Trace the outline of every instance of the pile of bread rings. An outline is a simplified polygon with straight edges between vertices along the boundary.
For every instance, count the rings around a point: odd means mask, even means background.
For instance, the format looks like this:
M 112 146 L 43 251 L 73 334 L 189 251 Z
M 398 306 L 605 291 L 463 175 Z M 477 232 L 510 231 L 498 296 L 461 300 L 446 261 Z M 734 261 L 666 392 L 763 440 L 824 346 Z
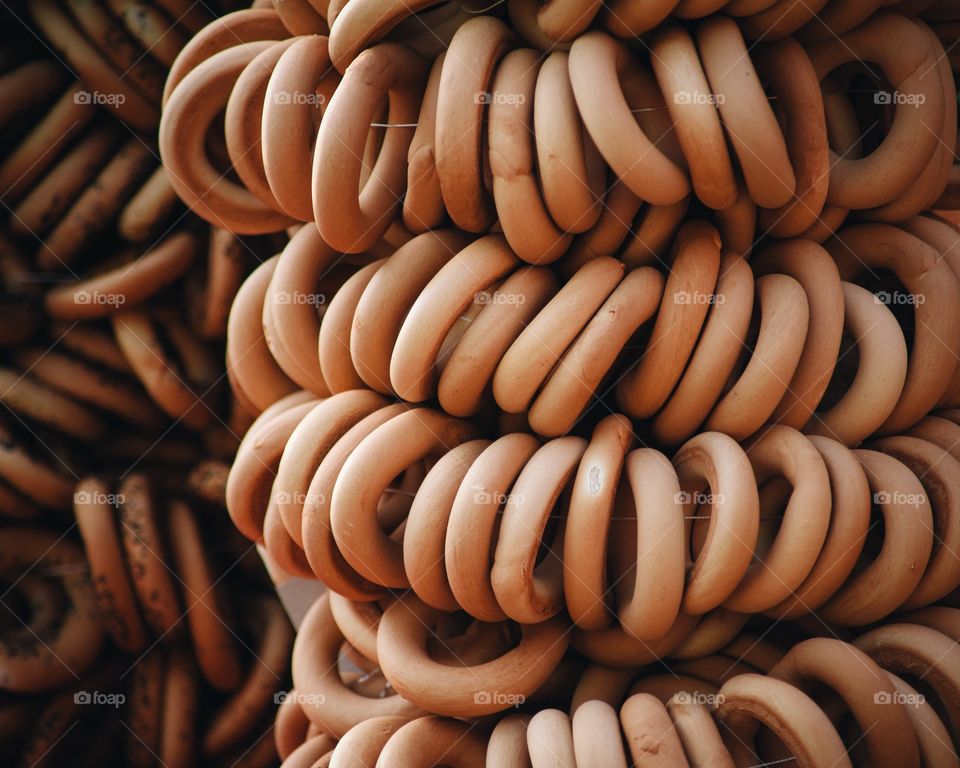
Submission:
M 591 665 L 563 675 L 573 691 L 563 708 L 545 707 L 532 714 L 509 714 L 483 733 L 467 721 L 412 712 L 386 712 L 386 706 L 349 727 L 330 753 L 331 738 L 317 735 L 291 748 L 309 727 L 302 714 L 281 710 L 277 717 L 280 752 L 288 766 L 398 765 L 423 766 L 582 766 L 604 768 L 632 765 L 732 766 L 755 764 L 754 741 L 763 743 L 766 762 L 811 765 L 948 765 L 956 761 L 946 723 L 900 675 L 913 664 L 928 664 L 933 653 L 956 655 L 955 637 L 939 631 L 957 623 L 956 609 L 939 609 L 945 613 L 924 616 L 916 623 L 896 623 L 867 633 L 850 643 L 830 637 L 809 637 L 786 650 L 760 637 L 744 635 L 733 643 L 695 661 L 677 661 L 672 672 L 637 678 L 636 672 Z M 850 730 L 860 734 L 860 743 L 849 751 L 830 723 L 838 708 L 844 710 Z M 930 683 L 948 697 L 954 694 L 956 682 L 949 673 Z M 344 709 L 353 703 L 347 690 L 328 689 Z M 910 701 L 909 708 L 891 709 L 886 701 Z
M 279 255 L 260 265 L 238 293 L 230 321 L 226 355 L 234 391 L 253 413 L 300 388 L 322 397 L 363 387 L 416 404 L 436 400 L 444 411 L 459 418 L 498 412 L 546 437 L 563 435 L 601 402 L 638 420 L 657 443 L 675 447 L 701 429 L 718 430 L 742 441 L 770 422 L 805 428 L 852 446 L 878 431 L 885 434 L 903 431 L 934 408 L 960 405 L 960 292 L 957 229 L 938 217 L 916 216 L 898 227 L 875 223 L 850 226 L 822 245 L 803 239 L 776 240 L 759 247 L 750 261 L 723 249 L 722 233 L 704 220 L 687 220 L 672 236 L 666 276 L 660 263 L 633 268 L 615 257 L 596 255 L 566 279 L 548 266 L 525 266 L 498 233 L 474 239 L 453 229 L 434 230 L 411 238 L 390 255 L 359 267 L 339 258 L 312 227 L 302 227 Z M 873 294 L 858 284 L 875 278 L 880 271 L 889 271 L 898 286 Z M 895 315 L 905 310 L 914 327 L 905 334 Z M 851 342 L 858 353 L 852 367 Z M 302 344 L 305 335 L 319 343 Z
M 0 746 L 4 764 L 323 768 L 719 766 L 960 766 L 960 194 L 957 84 L 960 14 L 952 0 L 255 0 L 250 7 L 165 0 L 25 0 L 3 16 L 19 32 L 0 31 L 0 138 L 0 462 Z
M 530 434 L 511 433 L 494 440 L 478 439 L 475 430 L 435 411 L 388 405 L 375 394 L 356 391 L 294 406 L 254 425 L 241 449 L 227 485 L 228 505 L 238 528 L 252 538 L 263 538 L 272 557 L 288 571 L 319 580 L 339 594 L 356 601 L 378 601 L 407 588 L 438 611 L 462 611 L 479 621 L 536 624 L 563 614 L 577 628 L 572 641 L 586 656 L 608 659 L 603 642 L 632 639 L 648 642 L 694 627 L 689 616 L 705 617 L 715 610 L 736 612 L 744 623 L 753 613 L 791 619 L 813 612 L 832 624 L 863 627 L 901 609 L 922 607 L 943 599 L 960 587 L 960 564 L 954 554 L 960 532 L 956 509 L 958 464 L 947 449 L 922 437 L 934 426 L 957 425 L 955 410 L 922 422 L 914 433 L 872 441 L 854 451 L 831 439 L 777 425 L 743 448 L 723 433 L 704 432 L 686 442 L 671 459 L 652 448 L 635 448 L 629 422 L 620 414 L 601 420 L 590 440 L 566 435 L 543 443 Z M 877 554 L 867 540 L 879 521 L 870 517 L 873 505 L 881 510 L 884 545 Z M 404 498 L 377 505 L 380 494 L 407 488 Z M 390 488 L 391 478 L 403 476 L 399 489 Z
M 6 150 L 0 156 L 0 611 L 0 761 L 9 766 L 237 766 L 268 768 L 278 762 L 272 731 L 279 698 L 288 684 L 292 629 L 254 548 L 230 527 L 223 505 L 228 463 L 252 418 L 228 394 L 222 359 L 230 305 L 251 268 L 286 238 L 248 238 L 211 227 L 183 208 L 155 151 L 162 92 L 168 69 L 191 35 L 226 8 L 143 0 L 71 2 L 26 2 L 4 7 L 0 49 L 0 130 Z
M 0 562 L 6 612 L 0 629 L 1 753 L 9 765 L 61 766 L 92 733 L 106 743 L 79 764 L 196 766 L 271 765 L 276 756 L 270 736 L 275 701 L 272 692 L 288 687 L 292 630 L 281 606 L 269 590 L 255 554 L 233 538 L 214 533 L 201 519 L 213 510 L 198 494 L 173 496 L 143 474 L 132 474 L 115 486 L 93 475 L 77 484 L 73 499 L 80 544 L 47 528 L 22 526 L 3 529 Z
M 597 224 L 616 189 L 661 219 L 693 203 L 734 229 L 757 227 L 768 237 L 829 238 L 851 213 L 861 220 L 903 222 L 940 201 L 952 168 L 958 126 L 951 68 L 940 38 L 924 21 L 888 11 L 842 20 L 835 33 L 793 36 L 796 12 L 786 26 L 779 5 L 807 5 L 784 0 L 771 9 L 767 27 L 746 26 L 767 42 L 749 44 L 735 18 L 712 13 L 692 26 L 656 22 L 641 54 L 615 35 L 632 36 L 630 22 L 609 8 L 604 29 L 577 30 L 566 44 L 543 51 L 531 46 L 528 28 L 482 14 L 462 20 L 439 55 L 422 52 L 402 32 L 429 3 L 349 2 L 331 21 L 329 35 L 289 34 L 281 16 L 266 10 L 239 11 L 211 24 L 191 41 L 171 72 L 160 130 L 160 150 L 177 192 L 197 213 L 215 225 L 257 234 L 312 220 L 326 244 L 342 253 L 365 253 L 391 231 L 423 232 L 451 222 L 463 232 L 486 233 L 495 222 L 514 253 L 527 263 L 546 264 L 563 258 Z M 599 3 L 550 2 L 536 20 L 546 24 L 562 5 L 587 24 Z M 875 88 L 873 110 L 851 103 L 864 82 Z M 226 144 L 232 176 L 207 148 Z M 682 18 L 700 15 L 685 8 Z

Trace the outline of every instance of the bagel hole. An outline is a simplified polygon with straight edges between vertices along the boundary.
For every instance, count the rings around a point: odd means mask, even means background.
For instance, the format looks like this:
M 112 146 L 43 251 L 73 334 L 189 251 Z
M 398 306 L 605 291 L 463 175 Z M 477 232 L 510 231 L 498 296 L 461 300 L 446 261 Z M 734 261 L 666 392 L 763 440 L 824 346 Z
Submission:
M 388 535 L 401 536 L 405 522 L 416 493 L 428 470 L 428 461 L 424 460 L 411 465 L 393 479 L 378 501 L 377 513 L 378 521 L 382 530 Z
M 29 624 L 32 617 L 28 602 L 20 592 L 14 589 L 13 581 L 3 580 L 0 584 L 4 593 L 8 594 L 3 603 L 4 610 L 0 612 L 0 632 L 5 633 L 12 630 L 18 630 Z
M 341 645 L 338 654 L 338 668 L 342 679 L 346 681 L 349 675 L 363 675 L 377 671 L 379 667 L 362 653 L 348 641 L 344 641 Z
M 892 312 L 902 330 L 909 354 L 912 350 L 915 333 L 915 310 L 916 306 L 911 292 L 897 277 L 893 272 L 883 269 L 866 270 L 857 277 L 857 283 L 875 295 L 878 302 L 882 302 L 884 306 Z
M 355 693 L 367 698 L 380 699 L 395 696 L 397 693 L 378 668 L 371 671 L 358 673 L 355 677 L 348 675 L 348 687 Z
M 829 687 L 818 683 L 811 686 L 804 686 L 803 690 L 821 709 L 833 725 L 850 756 L 853 765 L 868 765 L 869 761 L 863 732 L 843 700 Z M 758 730 L 755 742 L 763 764 L 793 766 L 799 765 L 795 759 L 791 760 L 792 752 L 776 733 L 766 726 L 762 724 Z
M 714 492 L 711 486 L 705 484 L 701 487 L 695 488 L 684 488 L 683 490 L 692 500 L 684 504 L 684 513 L 689 551 L 690 563 L 694 562 L 700 555 L 706 545 L 710 530 L 714 508 Z
M 655 207 L 648 203 L 644 202 L 634 217 L 624 240 L 617 250 L 617 258 L 624 262 L 631 268 L 648 265 L 658 267 L 663 263 L 667 255 L 665 252 L 668 244 L 672 242 L 679 227 L 679 219 L 669 235 L 652 244 L 656 249 L 642 237 L 644 225 L 648 217 L 652 217 Z M 591 190 L 598 188 L 591 183 Z M 606 180 L 604 175 L 602 183 L 606 185 Z
M 924 665 L 924 672 L 919 673 L 893 667 L 889 669 L 917 692 L 922 697 L 922 702 L 930 706 L 934 711 L 956 743 L 960 733 L 955 732 L 951 725 L 952 720 L 950 714 L 951 708 L 946 706 L 942 698 L 927 677 L 922 677 L 929 669 Z M 903 705 L 909 707 L 920 706 L 915 703 L 906 703 Z
M 566 519 L 574 477 L 574 472 L 571 476 L 549 513 L 538 550 L 536 561 L 536 568 L 547 567 L 552 569 L 562 567 L 560 556 L 562 549 L 563 532 L 565 528 Z
M 690 552 L 692 560 L 696 560 L 700 555 L 705 547 L 709 532 L 710 524 L 712 517 L 712 505 L 708 504 L 697 504 L 690 515 L 691 534 L 690 535 Z
M 639 364 L 642 354 L 648 346 L 655 323 L 656 314 L 646 322 L 641 325 L 637 330 L 628 340 L 618 358 L 618 365 L 621 358 L 627 356 L 631 359 L 632 363 L 631 367 Z M 672 258 L 670 264 L 672 267 Z
M 632 70 L 628 67 L 621 77 L 620 82 L 625 99 L 643 133 L 657 149 L 678 167 L 687 170 L 688 163 L 678 137 L 673 119 L 667 107 L 664 95 L 649 70 L 640 67 Z
M 841 345 L 837 360 L 829 382 L 818 408 L 819 412 L 827 411 L 833 408 L 845 394 L 855 379 L 860 363 L 859 347 L 854 338 L 844 333 L 841 339 Z
M 864 732 L 849 709 L 844 706 L 845 712 L 837 722 L 832 716 L 831 719 L 847 750 L 853 765 L 870 765 L 870 757 Z
M 759 487 L 760 515 L 758 537 L 753 556 L 753 563 L 758 564 L 763 563 L 765 558 L 778 535 L 783 516 L 794 489 L 790 482 L 785 477 L 777 476 L 764 481 Z
M 492 196 L 493 186 L 493 172 L 490 162 L 489 139 L 489 107 L 485 105 L 480 107 L 482 116 L 481 121 L 480 152 L 481 168 L 480 168 L 483 187 L 487 194 Z M 491 227 L 491 232 L 502 232 L 498 217 L 493 223 Z
M 348 689 L 361 696 L 373 699 L 384 699 L 398 694 L 378 667 L 372 663 L 358 651 L 345 642 L 338 657 L 338 672 L 343 683 Z
M 501 622 L 489 623 L 478 621 L 464 612 L 455 612 L 441 617 L 427 639 L 427 651 L 430 658 L 439 663 L 454 667 L 473 666 L 492 661 L 518 645 L 521 638 L 520 626 L 513 622 Z
M 881 94 L 890 94 L 894 89 L 878 67 L 868 63 L 852 62 L 844 65 L 830 73 L 822 80 L 821 87 L 827 112 L 828 140 L 831 149 L 838 154 L 853 159 L 871 154 L 883 141 L 892 118 L 892 110 L 882 103 Z
M 774 91 L 768 79 L 758 69 L 757 74 L 768 103 L 778 124 L 781 133 L 785 138 L 788 134 L 789 115 L 784 107 L 784 102 L 780 95 Z
M 833 688 L 815 679 L 807 678 L 801 682 L 800 689 L 815 702 L 826 715 L 842 735 L 841 728 L 848 728 L 848 722 L 852 717 L 849 707 Z M 849 742 L 844 741 L 849 747 Z M 858 735 L 862 736 L 862 732 Z
M 903 333 L 909 354 L 913 344 L 915 324 L 914 304 L 908 300 L 911 295 L 908 290 L 890 270 L 874 270 L 865 272 L 858 276 L 858 283 L 871 292 L 892 312 Z M 857 340 L 844 331 L 838 356 L 830 381 L 818 408 L 819 412 L 827 411 L 834 407 L 846 393 L 856 377 L 860 364 L 860 353 Z M 884 297 L 890 297 L 889 302 Z
M 862 137 L 862 144 L 865 154 L 870 154 L 880 146 L 889 127 L 892 117 L 892 108 L 879 103 L 881 94 L 893 92 L 894 88 L 885 77 L 874 78 L 869 75 L 863 66 L 859 64 L 857 73 L 851 82 L 848 92 L 856 112 L 860 119 L 860 130 Z M 879 68 L 873 67 L 875 72 L 880 73 Z
M 635 592 L 635 574 L 638 556 L 638 546 L 644 546 L 637 539 L 637 526 L 636 507 L 628 479 L 624 473 L 619 480 L 614 502 L 613 518 L 610 525 L 609 545 L 607 555 L 607 584 L 612 585 L 617 604 L 624 604 L 633 599 Z M 610 596 L 605 596 L 605 604 L 610 617 L 616 620 L 617 614 L 611 604 Z
M 5 597 L 3 601 L 4 610 L 0 611 L 0 632 L 3 636 L 3 643 L 9 650 L 18 649 L 26 655 L 39 644 L 53 637 L 60 627 L 71 602 L 64 588 L 56 565 L 49 565 L 50 571 L 44 571 L 44 566 L 40 565 L 28 576 L 21 579 L 19 574 L 9 579 L 0 580 Z M 39 590 L 40 594 L 35 599 L 46 603 L 42 608 L 35 604 L 28 593 L 30 589 Z M 47 612 L 56 617 L 52 622 L 40 625 Z M 75 571 L 77 566 L 65 565 L 63 569 L 67 572 Z
M 742 350 L 722 389 L 720 400 L 726 395 L 742 377 L 757 347 L 760 336 L 760 330 L 762 318 L 762 310 L 758 291 L 754 297 L 753 307 L 747 332 L 742 343 Z
M 861 554 L 848 580 L 851 580 L 879 557 L 885 541 L 885 521 L 881 506 L 876 501 L 878 495 L 881 491 L 871 488 L 871 513 L 869 525 Z
M 325 271 L 317 282 L 313 305 L 319 320 L 322 319 L 332 298 L 357 270 L 356 265 L 339 260 Z
M 563 563 L 562 558 L 564 533 L 566 525 L 566 519 L 575 473 L 571 472 L 567 482 L 548 511 L 533 567 L 533 579 L 543 584 L 551 585 L 562 591 L 563 573 Z M 531 523 L 535 526 L 538 521 Z
M 232 162 L 228 154 L 225 136 L 225 111 L 221 111 L 211 122 L 204 139 L 205 152 L 210 162 L 217 172 L 223 175 L 231 182 L 241 184 L 238 176 L 233 168 Z
M 757 757 L 757 766 L 775 765 L 779 768 L 784 765 L 788 768 L 795 768 L 800 764 L 793 757 L 793 753 L 778 735 L 768 727 L 761 723 L 757 731 L 754 741 L 755 748 L 754 753 Z
M 472 301 L 458 317 L 442 341 L 435 363 L 435 373 L 438 378 L 446 366 L 451 356 L 475 319 L 488 305 L 478 301 Z M 499 282 L 485 289 L 487 293 L 492 296 L 499 287 Z
M 388 122 L 389 114 L 389 95 L 385 95 L 380 101 L 376 107 L 366 141 L 361 161 L 360 183 L 359 184 L 358 193 L 362 193 L 375 167 L 386 136 L 387 128 L 383 127 Z
M 312 108 L 310 112 L 313 128 L 309 143 L 311 157 L 315 150 L 319 129 L 323 118 L 341 79 L 332 64 L 312 91 L 316 98 L 312 102 Z

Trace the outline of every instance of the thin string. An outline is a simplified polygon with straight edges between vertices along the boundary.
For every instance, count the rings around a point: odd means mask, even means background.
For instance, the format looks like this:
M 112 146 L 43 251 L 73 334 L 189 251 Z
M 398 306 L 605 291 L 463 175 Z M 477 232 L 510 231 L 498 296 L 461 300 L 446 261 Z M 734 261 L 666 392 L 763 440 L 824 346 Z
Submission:
M 498 0 L 491 5 L 485 8 L 476 10 L 461 3 L 461 8 L 465 11 L 472 14 L 484 14 L 508 1 L 506 0 Z

